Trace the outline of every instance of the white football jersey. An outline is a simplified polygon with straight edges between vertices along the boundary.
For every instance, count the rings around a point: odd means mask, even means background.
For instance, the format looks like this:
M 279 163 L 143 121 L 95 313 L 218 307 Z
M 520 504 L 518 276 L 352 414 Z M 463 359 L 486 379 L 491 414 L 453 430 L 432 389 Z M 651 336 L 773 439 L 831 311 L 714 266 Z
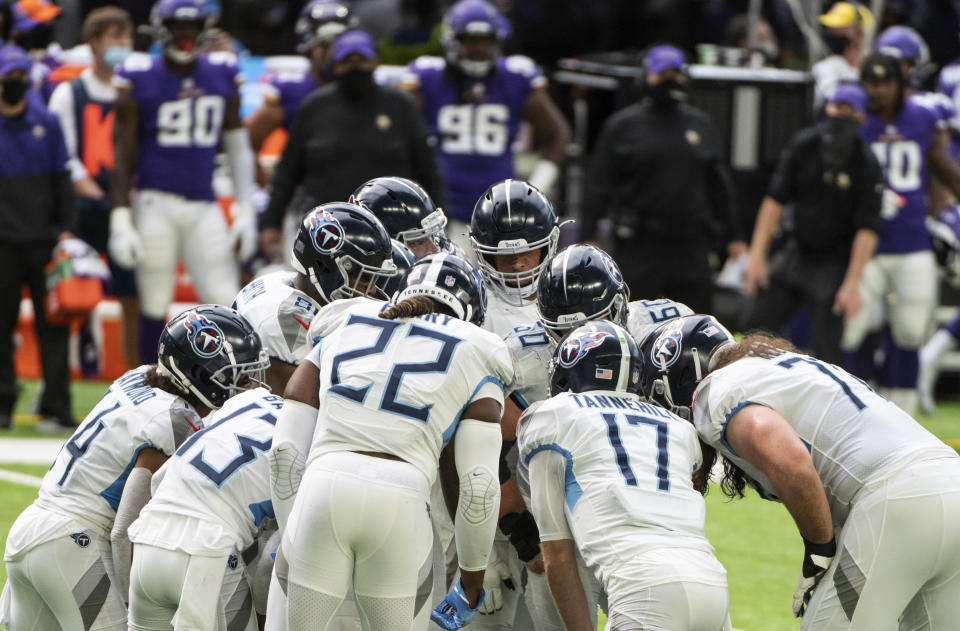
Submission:
M 863 486 L 883 480 L 910 463 L 928 459 L 957 458 L 957 454 L 894 404 L 880 396 L 858 379 L 836 366 L 800 354 L 785 353 L 772 359 L 750 357 L 735 362 L 708 375 L 694 394 L 694 422 L 701 438 L 739 466 L 760 485 L 768 498 L 776 498 L 767 477 L 734 453 L 725 440 L 724 431 L 731 416 L 746 405 L 764 405 L 776 411 L 787 420 L 807 446 L 824 487 L 835 526 L 845 523 L 850 504 Z
M 270 358 L 296 365 L 303 359 L 313 346 L 313 342 L 308 333 L 309 325 L 321 306 L 304 293 L 294 288 L 293 281 L 297 272 L 278 271 L 257 278 L 243 288 L 234 301 L 234 308 L 245 317 L 260 337 L 264 349 Z
M 188 439 L 165 465 L 159 484 L 155 484 L 152 498 L 128 530 L 131 541 L 168 549 L 179 549 L 191 554 L 209 555 L 226 554 L 247 549 L 261 530 L 275 519 L 270 494 L 270 471 L 268 457 L 278 416 L 284 400 L 263 388 L 243 392 L 229 399 L 223 407 L 207 417 L 205 428 Z
M 662 408 L 645 403 L 633 394 L 597 391 L 583 394 L 563 393 L 539 404 L 522 417 L 518 429 L 519 462 L 518 473 L 523 488 L 529 489 L 529 465 L 539 452 L 549 450 L 559 453 L 566 459 L 565 512 L 571 532 L 584 559 L 602 581 L 628 558 L 660 548 L 689 548 L 714 553 L 704 534 L 705 501 L 693 487 L 692 474 L 703 462 L 696 432 L 692 425 Z
M 58 512 L 71 514 L 108 532 L 112 527 L 127 478 L 142 449 L 149 447 L 170 455 L 190 436 L 204 425 L 194 408 L 180 397 L 144 384 L 144 375 L 150 367 L 142 366 L 126 373 L 115 381 L 61 449 L 51 468 L 44 477 L 35 503 L 38 507 Z
M 523 305 L 519 306 L 506 301 L 502 295 L 496 289 L 486 284 L 485 288 L 488 300 L 483 328 L 495 334 L 502 339 L 511 333 L 516 326 L 537 322 L 539 318 L 535 300 L 525 300 Z
M 683 303 L 673 301 L 667 298 L 660 298 L 655 300 L 636 300 L 629 303 L 628 319 L 626 328 L 638 345 L 642 343 L 645 337 L 663 323 L 676 318 L 695 314 L 693 310 Z
M 549 369 L 556 344 L 549 336 L 539 320 L 532 323 L 516 326 L 504 339 L 514 368 L 515 378 L 513 391 L 510 395 L 521 410 L 538 401 L 544 400 L 550 397 Z
M 455 432 L 461 413 L 471 401 L 490 397 L 503 404 L 503 389 L 513 384 L 512 366 L 502 339 L 465 321 L 437 314 L 388 321 L 377 316 L 387 304 L 362 298 L 327 305 L 315 318 L 316 331 L 322 338 L 311 355 L 319 354 L 321 377 L 319 420 L 309 459 L 335 451 L 368 451 L 394 454 L 417 467 L 431 484 L 436 477 L 440 451 Z M 325 324 L 342 322 L 342 326 L 333 331 Z

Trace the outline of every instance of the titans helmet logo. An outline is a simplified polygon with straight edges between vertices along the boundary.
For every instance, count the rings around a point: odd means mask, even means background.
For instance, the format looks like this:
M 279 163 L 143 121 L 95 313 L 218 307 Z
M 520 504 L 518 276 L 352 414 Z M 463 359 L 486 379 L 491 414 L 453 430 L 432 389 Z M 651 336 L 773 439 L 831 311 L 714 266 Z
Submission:
M 320 253 L 329 255 L 337 252 L 345 242 L 345 234 L 342 225 L 329 211 L 322 211 L 318 213 L 312 213 L 307 219 L 309 231 L 313 246 Z
M 224 335 L 218 326 L 204 315 L 195 311 L 190 311 L 182 323 L 187 331 L 187 337 L 194 352 L 201 357 L 212 357 L 218 354 L 223 346 Z
M 572 367 L 584 357 L 590 349 L 600 346 L 606 337 L 612 337 L 611 333 L 603 332 L 590 332 L 580 334 L 573 336 L 566 341 L 560 349 L 559 358 L 559 364 L 566 368 Z
M 679 359 L 682 348 L 682 336 L 683 320 L 678 318 L 673 320 L 656 339 L 650 354 L 650 358 L 653 364 L 663 369 L 672 365 Z
M 617 265 L 609 255 L 601 251 L 600 254 L 603 262 L 611 276 L 617 284 L 622 286 L 624 282 L 623 277 Z

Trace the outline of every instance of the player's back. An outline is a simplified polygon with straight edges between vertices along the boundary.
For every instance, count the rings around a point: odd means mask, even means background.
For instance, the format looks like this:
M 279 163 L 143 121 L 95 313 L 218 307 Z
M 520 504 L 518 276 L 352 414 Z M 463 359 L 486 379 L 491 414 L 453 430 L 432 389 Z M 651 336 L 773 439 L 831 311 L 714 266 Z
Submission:
M 181 398 L 144 384 L 144 375 L 150 367 L 143 366 L 126 373 L 116 380 L 63 447 L 43 480 L 36 505 L 45 509 L 72 514 L 107 531 L 111 529 L 127 478 L 142 450 L 149 447 L 170 455 L 185 440 L 203 425 L 194 409 Z
M 644 338 L 663 323 L 676 318 L 694 314 L 693 310 L 683 303 L 676 302 L 668 298 L 659 298 L 650 300 L 634 300 L 629 303 L 628 320 L 626 328 L 638 345 L 642 343 Z
M 521 477 L 529 479 L 526 468 L 538 452 L 552 450 L 562 454 L 567 460 L 566 489 L 566 511 L 572 532 L 586 561 L 605 580 L 604 574 L 636 555 L 662 548 L 692 548 L 713 554 L 713 550 L 704 535 L 705 504 L 701 495 L 693 488 L 692 475 L 703 461 L 695 430 L 691 424 L 663 409 L 640 401 L 634 394 L 595 391 L 581 394 L 564 393 L 542 403 L 521 419 L 519 430 Z
M 174 547 L 193 553 L 203 550 L 227 553 L 248 548 L 266 518 L 275 518 L 270 498 L 268 453 L 272 444 L 274 430 L 283 399 L 261 387 L 234 396 L 220 409 L 207 418 L 207 425 L 181 445 L 176 454 L 165 466 L 161 481 L 153 491 L 153 497 L 142 511 L 140 522 L 131 527 L 131 540 L 168 548 Z M 180 517 L 169 520 L 168 515 Z
M 320 343 L 321 394 L 318 426 L 309 458 L 336 451 L 365 451 L 392 454 L 416 466 L 431 484 L 435 477 L 440 450 L 453 434 L 461 415 L 470 401 L 487 397 L 502 400 L 503 385 L 512 381 L 512 369 L 502 339 L 464 321 L 438 314 L 391 320 L 377 317 L 387 304 L 366 300 L 354 301 L 341 328 L 324 336 Z
M 700 385 L 695 396 L 694 416 L 697 428 L 707 440 L 730 455 L 722 435 L 731 414 L 744 405 L 759 404 L 775 410 L 787 420 L 810 450 L 814 465 L 823 483 L 836 525 L 844 522 L 852 500 L 863 486 L 883 480 L 912 462 L 942 458 L 956 458 L 957 454 L 894 404 L 877 394 L 865 384 L 839 367 L 797 353 L 784 353 L 772 359 L 750 357 L 737 361 L 710 374 Z M 756 470 L 751 467 L 742 467 L 750 475 Z M 734 462 L 741 465 L 743 460 L 733 457 Z
M 257 278 L 244 287 L 234 300 L 233 307 L 249 322 L 260 337 L 264 349 L 271 359 L 278 359 L 289 364 L 298 364 L 314 345 L 308 333 L 311 321 L 321 308 L 314 300 L 294 287 L 295 271 L 277 271 Z

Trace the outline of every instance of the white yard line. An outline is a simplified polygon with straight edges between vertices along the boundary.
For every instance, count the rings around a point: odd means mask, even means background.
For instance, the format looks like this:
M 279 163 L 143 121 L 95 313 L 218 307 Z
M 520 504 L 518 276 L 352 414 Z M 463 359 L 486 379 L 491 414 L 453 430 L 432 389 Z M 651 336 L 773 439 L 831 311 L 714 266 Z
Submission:
M 36 438 L 1 438 L 0 443 L 0 465 L 9 463 L 50 465 L 55 459 L 65 439 L 59 438 L 54 439 Z
M 0 480 L 11 482 L 18 484 L 39 488 L 42 482 L 42 478 L 17 472 L 10 471 L 0 468 Z

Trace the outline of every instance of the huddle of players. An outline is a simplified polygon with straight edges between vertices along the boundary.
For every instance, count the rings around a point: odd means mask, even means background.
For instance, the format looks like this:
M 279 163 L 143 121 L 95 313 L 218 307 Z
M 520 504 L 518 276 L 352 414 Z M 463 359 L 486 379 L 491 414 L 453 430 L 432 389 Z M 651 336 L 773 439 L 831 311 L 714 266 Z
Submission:
M 805 557 L 793 607 L 807 629 L 883 628 L 902 615 L 910 622 L 955 618 L 960 546 L 950 520 L 960 519 L 959 457 L 892 404 L 840 369 L 796 353 L 784 340 L 750 335 L 738 344 L 718 322 L 666 300 L 632 302 L 614 261 L 593 246 L 577 244 L 555 253 L 560 226 L 547 198 L 527 183 L 512 179 L 493 185 L 477 203 L 470 234 L 479 270 L 445 248 L 442 213 L 412 181 L 381 177 L 361 187 L 349 203 L 324 204 L 304 217 L 293 252 L 297 271 L 267 274 L 243 288 L 232 309 L 204 304 L 169 321 L 160 337 L 157 366 L 141 366 L 116 381 L 66 445 L 44 479 L 39 496 L 11 528 L 5 555 L 9 576 L 6 618 L 12 629 L 81 628 L 257 628 L 255 613 L 266 613 L 266 629 L 356 628 L 422 628 L 427 614 L 442 627 L 512 625 L 521 594 L 536 628 L 596 629 L 596 604 L 608 610 L 613 628 L 728 629 L 726 576 L 703 533 L 705 483 L 717 451 L 724 457 L 724 488 L 736 496 L 749 482 L 763 497 L 784 502 L 805 541 Z M 431 598 L 431 570 L 438 572 L 448 596 Z M 390 235 L 432 252 L 418 259 Z

